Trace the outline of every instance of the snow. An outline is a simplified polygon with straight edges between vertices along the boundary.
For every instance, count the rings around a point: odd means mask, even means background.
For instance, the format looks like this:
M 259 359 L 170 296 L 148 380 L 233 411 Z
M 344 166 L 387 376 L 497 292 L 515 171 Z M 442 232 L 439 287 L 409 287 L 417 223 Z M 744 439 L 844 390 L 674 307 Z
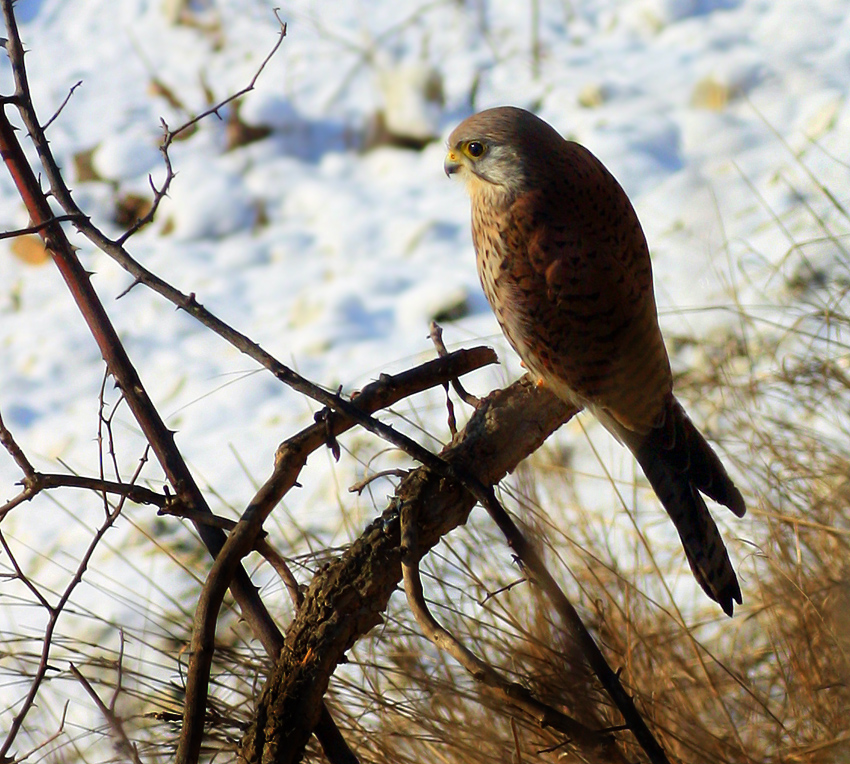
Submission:
M 480 394 L 522 372 L 485 304 L 476 278 L 464 189 L 444 178 L 442 138 L 419 151 L 384 146 L 361 152 L 358 145 L 378 109 L 387 108 L 389 126 L 411 137 L 446 136 L 473 109 L 509 103 L 530 108 L 599 155 L 630 193 L 653 249 L 657 296 L 663 329 L 672 335 L 727 336 L 738 331 L 730 310 L 732 283 L 744 304 L 762 305 L 769 272 L 780 265 L 792 244 L 771 222 L 773 211 L 787 216 L 792 232 L 802 228 L 794 187 L 812 188 L 793 153 L 800 153 L 814 175 L 833 189 L 847 189 L 850 136 L 850 18 L 844 0 L 619 0 L 542 3 L 536 32 L 527 4 L 496 0 L 479 3 L 321 0 L 282 7 L 289 34 L 240 109 L 243 121 L 273 128 L 266 139 L 227 151 L 227 108 L 203 121 L 192 136 L 174 143 L 171 155 L 177 175 L 154 223 L 128 242 L 133 256 L 304 375 L 329 388 L 357 389 L 382 372 L 395 372 L 433 356 L 427 325 L 433 316 L 466 305 L 468 316 L 443 322 L 449 346 L 495 345 L 504 365 L 472 376 L 469 386 Z M 114 236 L 114 193 L 148 193 L 148 174 L 161 183 L 161 118 L 172 128 L 247 84 L 276 40 L 273 4 L 252 0 L 187 4 L 195 24 L 171 25 L 162 3 L 137 0 L 21 0 L 16 5 L 36 107 L 45 122 L 82 81 L 49 129 L 50 143 L 82 208 Z M 316 406 L 290 392 L 172 305 L 138 286 L 116 301 L 132 279 L 77 235 L 72 236 L 95 285 L 148 389 L 200 481 L 218 496 L 214 510 L 234 516 L 271 469 L 274 447 L 311 419 Z M 105 372 L 97 351 L 55 268 L 26 265 L 11 255 L 9 239 L 0 243 L 0 413 L 38 469 L 90 473 L 97 463 L 98 397 Z M 69 531 L 72 499 L 63 510 L 46 503 L 18 508 L 1 524 L 25 568 L 57 590 L 68 577 L 34 552 L 62 548 L 75 560 L 100 516 L 76 493 L 83 519 Z M 346 542 L 338 512 L 353 511 L 363 522 L 381 508 L 381 491 L 338 508 L 335 492 L 353 482 L 357 467 L 314 456 L 302 492 L 287 497 L 286 510 L 297 522 Z M 116 412 L 115 433 L 122 476 L 130 475 L 144 447 L 136 425 L 123 405 Z M 127 576 L 117 588 L 136 604 L 158 595 L 137 592 L 119 549 L 135 536 L 128 522 L 108 536 L 117 554 L 105 563 Z M 8 229 L 25 226 L 27 218 L 7 172 L 0 172 L 0 218 Z M 594 440 L 616 477 L 631 479 L 635 467 L 605 434 Z M 440 397 L 425 397 L 415 418 L 446 437 Z M 6 452 L 0 452 L 0 482 L 4 499 L 15 495 L 20 473 Z M 90 150 L 99 181 L 77 178 L 74 156 Z M 105 597 L 97 605 L 104 620 L 123 618 L 125 603 Z M 1 606 L 0 631 L 31 617 L 12 605 Z M 1 92 L 13 92 L 8 60 L 0 61 Z M 15 703 L 21 687 L 0 688 L 0 708 Z M 161 471 L 149 462 L 142 480 L 160 487 Z M 132 519 L 150 527 L 153 509 L 136 507 Z M 572 424 L 560 437 L 575 444 L 586 437 Z M 594 456 L 584 456 L 580 469 L 600 475 Z M 118 400 L 107 383 L 109 407 Z

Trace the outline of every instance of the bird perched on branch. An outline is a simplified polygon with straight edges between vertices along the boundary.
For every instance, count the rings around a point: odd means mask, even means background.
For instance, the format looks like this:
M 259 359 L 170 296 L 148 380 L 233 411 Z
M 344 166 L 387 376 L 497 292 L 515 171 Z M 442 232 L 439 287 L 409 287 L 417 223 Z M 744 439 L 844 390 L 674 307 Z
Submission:
M 739 517 L 745 515 L 745 502 L 714 451 L 694 426 L 673 394 L 670 365 L 657 320 L 649 251 L 639 220 L 624 190 L 597 158 L 583 146 L 565 139 L 545 121 L 520 108 L 500 107 L 470 116 L 450 134 L 445 173 L 463 178 L 472 201 L 472 230 L 478 273 L 487 298 L 507 338 L 530 373 L 568 403 L 588 409 L 634 455 L 679 532 L 693 574 L 706 593 L 731 617 L 735 601 L 742 603 L 740 587 L 723 541 L 701 494 L 725 506 Z

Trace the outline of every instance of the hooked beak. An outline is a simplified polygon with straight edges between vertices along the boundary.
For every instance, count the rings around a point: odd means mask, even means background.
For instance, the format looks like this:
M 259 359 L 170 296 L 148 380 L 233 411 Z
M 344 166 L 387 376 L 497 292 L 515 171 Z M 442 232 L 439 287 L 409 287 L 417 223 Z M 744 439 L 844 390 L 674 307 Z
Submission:
M 449 150 L 444 161 L 444 168 L 445 172 L 448 177 L 457 172 L 462 168 L 462 164 L 454 150 Z

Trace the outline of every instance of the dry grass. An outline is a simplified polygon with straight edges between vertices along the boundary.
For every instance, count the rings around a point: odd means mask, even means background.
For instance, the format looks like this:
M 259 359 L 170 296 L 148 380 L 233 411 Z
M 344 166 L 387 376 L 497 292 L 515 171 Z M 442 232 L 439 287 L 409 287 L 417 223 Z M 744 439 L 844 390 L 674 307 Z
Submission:
M 567 589 L 674 762 L 850 763 L 850 386 L 846 300 L 850 222 L 836 198 L 813 183 L 800 192 L 803 201 L 791 220 L 776 220 L 793 236 L 782 264 L 749 279 L 750 296 L 733 304 L 742 335 L 734 342 L 716 342 L 678 387 L 738 475 L 745 476 L 750 509 L 747 523 L 719 518 L 741 576 L 746 603 L 730 621 L 692 585 L 677 542 L 643 486 L 611 481 L 612 507 L 588 506 L 564 438 L 530 461 L 505 489 L 506 499 L 542 545 Z M 338 723 L 364 763 L 556 761 L 592 761 L 480 691 L 472 679 L 422 637 L 401 595 L 392 600 L 386 623 L 357 645 L 332 681 L 330 698 Z M 621 722 L 542 599 L 510 561 L 507 550 L 483 513 L 475 513 L 467 526 L 444 541 L 425 563 L 425 587 L 435 615 L 473 650 L 546 701 L 596 728 L 615 727 Z M 106 699 L 113 698 L 125 729 L 145 761 L 169 760 L 179 728 L 169 715 L 181 713 L 182 669 L 196 585 L 178 594 L 183 607 L 148 613 L 145 626 L 124 628 L 128 641 L 146 645 L 145 659 L 130 660 L 98 639 L 86 644 L 70 636 L 57 642 L 54 661 L 72 659 Z M 206 756 L 209 761 L 233 761 L 243 725 L 249 720 L 266 661 L 231 610 L 220 628 L 212 694 L 213 716 Z M 93 718 L 89 727 L 66 731 L 40 753 L 45 761 L 104 761 L 94 743 L 113 740 L 103 719 Z M 326 542 L 288 526 L 274 536 L 294 540 L 288 556 L 302 555 L 293 566 L 302 582 L 321 566 Z M 80 693 L 77 685 L 56 679 L 50 687 L 65 687 L 54 698 L 44 697 L 45 721 L 29 731 L 28 742 L 46 741 L 59 724 L 63 694 Z M 24 685 L 37 661 L 38 637 L 6 643 L 16 657 L 3 678 Z M 627 732 L 616 732 L 630 762 L 646 760 Z M 118 629 L 83 613 L 78 616 L 113 636 Z M 276 590 L 269 602 L 285 602 L 279 583 L 266 579 Z M 310 748 L 306 761 L 324 761 L 321 751 Z M 205 560 L 191 563 L 200 581 Z M 173 558 L 186 560 L 186 550 L 174 550 Z M 283 624 L 291 615 L 285 606 L 279 616 Z

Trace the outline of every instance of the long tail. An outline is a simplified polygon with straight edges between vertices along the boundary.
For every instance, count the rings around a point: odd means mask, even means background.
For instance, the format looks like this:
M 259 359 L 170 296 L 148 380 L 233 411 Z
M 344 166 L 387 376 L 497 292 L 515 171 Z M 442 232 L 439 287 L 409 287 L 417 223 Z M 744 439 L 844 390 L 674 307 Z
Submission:
M 743 497 L 730 478 L 715 452 L 693 425 L 682 407 L 671 393 L 662 423 L 646 435 L 638 437 L 632 432 L 624 438 L 677 529 L 695 577 L 708 596 L 717 601 L 728 616 L 733 614 L 733 600 L 741 605 L 742 597 L 738 581 L 719 531 L 700 493 L 727 507 L 740 518 L 746 511 Z

